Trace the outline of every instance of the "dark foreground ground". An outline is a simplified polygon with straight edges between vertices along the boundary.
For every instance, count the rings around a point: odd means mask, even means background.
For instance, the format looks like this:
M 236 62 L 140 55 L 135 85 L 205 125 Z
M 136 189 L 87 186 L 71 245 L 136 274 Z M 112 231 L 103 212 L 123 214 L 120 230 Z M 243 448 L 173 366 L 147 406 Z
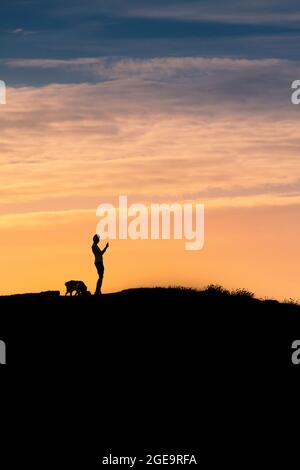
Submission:
M 242 292 L 234 295 L 215 289 L 198 292 L 188 289 L 153 289 L 136 289 L 95 297 L 59 297 L 43 295 L 20 295 L 0 298 L 0 338 L 7 344 L 7 365 L 0 367 L 10 387 L 2 386 L 11 395 L 5 407 L 10 416 L 6 436 L 13 441 L 17 439 L 16 451 L 10 454 L 11 462 L 43 466 L 43 461 L 64 468 L 98 468 L 103 455 L 143 455 L 149 453 L 197 453 L 203 468 L 213 468 L 217 465 L 244 468 L 245 463 L 270 468 L 274 463 L 283 462 L 286 469 L 294 450 L 293 439 L 298 440 L 288 420 L 295 420 L 300 399 L 296 382 L 300 367 L 292 364 L 292 342 L 300 337 L 300 306 L 269 301 L 259 301 Z M 289 440 L 288 450 L 282 445 L 287 436 Z

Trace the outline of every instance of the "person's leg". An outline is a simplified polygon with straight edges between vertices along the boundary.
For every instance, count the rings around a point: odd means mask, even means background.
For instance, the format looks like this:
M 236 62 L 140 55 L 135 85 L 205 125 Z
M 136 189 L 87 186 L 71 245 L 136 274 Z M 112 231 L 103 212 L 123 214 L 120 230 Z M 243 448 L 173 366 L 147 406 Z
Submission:
M 103 277 L 99 277 L 97 283 L 96 288 L 95 295 L 100 295 L 101 293 L 101 289 L 102 285 Z
M 102 265 L 100 265 L 96 264 L 96 268 L 98 273 L 98 279 L 96 287 L 95 295 L 99 295 L 101 294 L 101 290 L 103 279 L 104 269 Z

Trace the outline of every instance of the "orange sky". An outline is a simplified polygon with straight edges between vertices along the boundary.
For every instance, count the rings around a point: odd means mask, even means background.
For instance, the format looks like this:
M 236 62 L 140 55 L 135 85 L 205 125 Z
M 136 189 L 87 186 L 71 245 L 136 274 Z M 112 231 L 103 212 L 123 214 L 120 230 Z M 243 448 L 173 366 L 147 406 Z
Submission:
M 186 252 L 182 241 L 113 241 L 105 257 L 106 272 L 103 292 L 138 286 L 180 284 L 201 287 L 209 283 L 219 283 L 230 288 L 246 287 L 258 295 L 280 298 L 298 297 L 298 277 L 300 229 L 299 224 L 300 192 L 298 195 L 299 155 L 299 135 L 296 108 L 263 102 L 259 97 L 248 104 L 247 96 L 230 100 L 223 89 L 223 101 L 212 90 L 210 98 L 195 83 L 187 91 L 185 82 L 166 84 L 129 76 L 123 63 L 119 78 L 109 82 L 93 84 L 51 85 L 40 87 L 8 88 L 6 105 L 0 107 L 1 127 L 0 146 L 1 168 L 0 230 L 1 234 L 1 294 L 56 289 L 63 291 L 67 279 L 83 279 L 92 292 L 97 278 L 89 245 L 98 221 L 95 213 L 98 204 L 117 201 L 119 194 L 126 194 L 130 202 L 198 202 L 206 205 L 205 248 L 198 252 Z M 221 67 L 252 73 L 254 67 L 270 71 L 279 64 L 230 61 Z M 220 84 L 220 75 L 210 78 L 204 77 L 203 88 L 209 87 L 211 83 Z
M 105 256 L 106 270 L 104 288 L 104 292 L 137 286 L 166 285 L 181 285 L 201 287 L 209 283 L 220 283 L 229 288 L 246 287 L 262 297 L 266 296 L 285 298 L 298 296 L 298 260 L 295 255 L 300 233 L 299 206 L 276 208 L 272 207 L 224 209 L 208 209 L 206 213 L 206 237 L 204 250 L 198 251 L 184 251 L 184 241 L 111 241 L 109 250 Z M 14 216 L 4 224 L 2 219 L 1 268 L 3 272 L 1 294 L 52 289 L 64 290 L 64 281 L 73 278 L 84 279 L 90 289 L 93 291 L 96 277 L 90 245 L 95 222 L 95 215 L 87 211 L 78 212 Z

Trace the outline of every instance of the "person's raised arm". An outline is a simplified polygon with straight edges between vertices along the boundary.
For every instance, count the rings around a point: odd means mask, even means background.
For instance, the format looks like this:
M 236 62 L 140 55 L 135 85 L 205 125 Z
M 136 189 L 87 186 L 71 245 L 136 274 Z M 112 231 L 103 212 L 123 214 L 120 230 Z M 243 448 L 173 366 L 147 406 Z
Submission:
M 106 243 L 106 245 L 104 249 L 102 250 L 102 254 L 104 254 L 109 246 L 109 243 Z

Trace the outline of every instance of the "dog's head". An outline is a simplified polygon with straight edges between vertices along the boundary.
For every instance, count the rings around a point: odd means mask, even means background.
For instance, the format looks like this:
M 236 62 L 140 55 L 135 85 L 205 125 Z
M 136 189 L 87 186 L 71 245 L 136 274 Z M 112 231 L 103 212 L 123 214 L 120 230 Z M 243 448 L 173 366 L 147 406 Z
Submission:
M 82 282 L 84 281 L 78 281 L 76 285 L 76 289 L 78 292 L 85 293 L 87 292 L 87 286 Z

